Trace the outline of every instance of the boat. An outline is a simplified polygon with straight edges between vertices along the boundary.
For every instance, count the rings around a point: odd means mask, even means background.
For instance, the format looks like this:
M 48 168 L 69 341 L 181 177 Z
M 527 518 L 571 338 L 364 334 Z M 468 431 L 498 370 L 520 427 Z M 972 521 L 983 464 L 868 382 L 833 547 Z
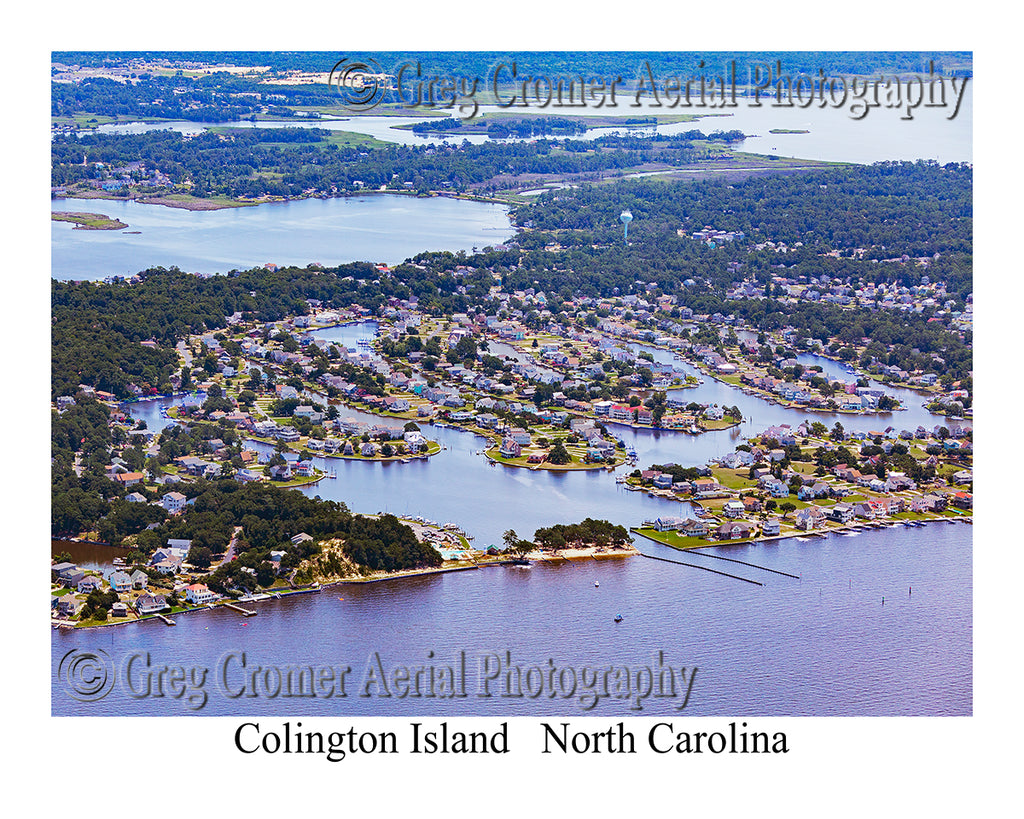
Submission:
M 600 586 L 599 581 L 595 581 L 594 585 L 596 586 L 594 587 L 598 587 Z
M 624 617 L 620 614 L 615 616 L 614 621 L 615 622 L 617 623 L 622 622 L 623 618 Z

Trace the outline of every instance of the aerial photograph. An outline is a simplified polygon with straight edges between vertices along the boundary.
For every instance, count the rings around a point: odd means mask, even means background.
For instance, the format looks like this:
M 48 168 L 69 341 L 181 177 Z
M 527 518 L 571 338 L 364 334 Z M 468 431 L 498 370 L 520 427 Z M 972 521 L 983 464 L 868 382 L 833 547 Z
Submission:
M 56 717 L 249 717 L 233 741 L 247 754 L 282 726 L 254 718 L 418 717 L 662 719 L 655 752 L 689 742 L 681 718 L 736 718 L 711 752 L 779 754 L 781 740 L 737 718 L 830 717 L 971 717 L 974 713 L 973 394 L 973 54 L 969 51 L 350 51 L 53 51 L 50 55 L 50 713 Z M 425 748 L 497 750 L 500 737 L 448 732 L 413 738 Z M 387 750 L 386 732 L 351 740 L 358 751 Z

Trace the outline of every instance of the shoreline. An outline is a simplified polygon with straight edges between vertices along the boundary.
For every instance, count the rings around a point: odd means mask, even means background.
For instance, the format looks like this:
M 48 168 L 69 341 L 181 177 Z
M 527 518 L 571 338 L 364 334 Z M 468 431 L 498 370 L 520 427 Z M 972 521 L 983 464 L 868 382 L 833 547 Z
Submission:
M 688 545 L 677 545 L 658 538 L 639 530 L 647 527 L 630 527 L 630 532 L 660 545 L 684 552 L 710 548 L 716 548 L 774 542 L 797 538 L 823 538 L 831 534 L 859 533 L 866 531 L 879 531 L 895 528 L 905 528 L 900 520 L 887 520 L 884 522 L 864 521 L 833 525 L 821 528 L 804 531 L 800 530 L 773 535 L 705 542 Z M 965 515 L 958 517 L 934 516 L 911 521 L 919 526 L 931 523 L 949 523 L 956 524 L 962 522 L 973 524 L 973 515 Z M 656 534 L 668 534 L 674 530 L 667 532 L 659 532 Z

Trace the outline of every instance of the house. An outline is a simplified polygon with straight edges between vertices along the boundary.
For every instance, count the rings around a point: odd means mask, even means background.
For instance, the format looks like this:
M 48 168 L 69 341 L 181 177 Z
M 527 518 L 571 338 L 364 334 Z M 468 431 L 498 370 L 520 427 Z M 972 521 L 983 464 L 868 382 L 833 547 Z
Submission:
M 853 512 L 854 516 L 872 520 L 877 514 L 869 501 L 863 501 L 853 504 Z
M 195 583 L 186 587 L 186 600 L 194 605 L 206 605 L 216 600 L 219 596 L 210 590 L 205 584 Z
M 709 532 L 709 525 L 702 520 L 696 519 L 685 519 L 679 527 L 680 535 L 698 537 L 706 537 Z
M 797 511 L 795 518 L 795 527 L 801 530 L 808 531 L 815 529 L 824 521 L 825 517 L 824 511 L 820 507 L 812 506 Z
M 169 607 L 164 596 L 145 593 L 138 598 L 135 602 L 135 607 L 138 614 L 143 615 L 151 614 L 168 609 Z
M 57 612 L 59 616 L 68 617 L 72 617 L 77 613 L 79 606 L 79 602 L 69 595 L 65 595 L 58 600 L 57 605 Z
M 161 574 L 167 575 L 176 574 L 180 568 L 180 561 L 178 561 L 167 559 L 163 559 L 153 564 L 154 569 Z
M 66 581 L 75 575 L 79 575 L 73 581 L 75 586 L 84 574 L 75 564 L 68 562 L 62 562 L 51 566 L 51 574 L 59 581 L 67 585 Z
M 842 503 L 837 503 L 829 510 L 828 517 L 833 520 L 843 523 L 848 523 L 854 516 L 855 512 L 853 507 L 848 504 Z
M 128 607 L 126 603 L 119 601 L 112 604 L 111 609 L 111 615 L 114 617 L 118 617 L 123 618 L 128 616 Z
M 659 517 L 653 523 L 653 527 L 658 531 L 667 531 L 680 529 L 685 522 L 684 519 L 677 517 Z
M 98 590 L 102 588 L 102 581 L 100 578 L 93 575 L 87 575 L 80 580 L 77 585 L 77 592 L 87 594 L 95 590 Z
M 271 480 L 287 481 L 291 479 L 292 475 L 292 471 L 290 465 L 286 463 L 284 464 L 275 465 L 268 468 L 268 475 Z
M 742 500 L 744 511 L 748 513 L 756 513 L 761 511 L 762 505 L 758 499 L 750 496 L 746 496 L 740 500 Z
M 738 518 L 744 513 L 745 509 L 743 502 L 738 500 L 731 500 L 724 505 L 722 511 L 725 516 L 729 518 Z
M 973 504 L 973 496 L 971 493 L 964 491 L 958 491 L 952 495 L 951 502 L 953 506 L 962 509 L 971 509 Z
M 671 488 L 673 481 L 673 476 L 668 473 L 660 473 L 653 478 L 653 482 L 656 487 L 663 488 Z
M 717 538 L 724 540 L 729 540 L 750 537 L 752 533 L 752 526 L 744 522 L 728 522 L 720 525 L 715 531 Z
M 129 592 L 132 588 L 132 579 L 125 571 L 118 570 L 113 572 L 108 576 L 107 581 L 114 592 L 120 593 Z
M 148 586 L 149 579 L 148 575 L 144 572 L 138 569 L 135 569 L 130 576 L 133 589 L 140 590 L 144 589 Z
M 499 452 L 502 457 L 511 458 L 519 457 L 521 454 L 521 446 L 511 435 L 503 439 Z
M 143 482 L 144 476 L 142 472 L 125 472 L 114 476 L 114 480 L 120 485 L 126 487 L 130 487 Z
M 187 500 L 186 496 L 176 491 L 165 493 L 161 500 L 162 507 L 170 514 L 176 514 L 182 510 Z
M 765 521 L 762 527 L 762 534 L 765 536 L 774 536 L 780 534 L 780 522 L 778 518 L 770 518 Z

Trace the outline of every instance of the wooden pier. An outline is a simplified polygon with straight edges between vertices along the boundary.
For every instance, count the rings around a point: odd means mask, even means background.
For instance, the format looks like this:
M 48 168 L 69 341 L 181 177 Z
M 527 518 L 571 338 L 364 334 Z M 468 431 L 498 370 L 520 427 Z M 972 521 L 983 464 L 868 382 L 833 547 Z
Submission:
M 169 617 L 165 615 L 160 613 L 156 613 L 155 616 L 164 622 L 167 626 L 175 626 L 176 622 Z
M 695 564 L 670 559 L 641 553 L 641 557 L 686 566 L 749 583 L 754 585 L 763 586 L 764 584 L 757 581 L 731 574 Z
M 233 603 L 225 602 L 224 606 L 240 613 L 247 617 L 252 616 L 256 616 L 257 612 L 254 610 L 247 610 Z

